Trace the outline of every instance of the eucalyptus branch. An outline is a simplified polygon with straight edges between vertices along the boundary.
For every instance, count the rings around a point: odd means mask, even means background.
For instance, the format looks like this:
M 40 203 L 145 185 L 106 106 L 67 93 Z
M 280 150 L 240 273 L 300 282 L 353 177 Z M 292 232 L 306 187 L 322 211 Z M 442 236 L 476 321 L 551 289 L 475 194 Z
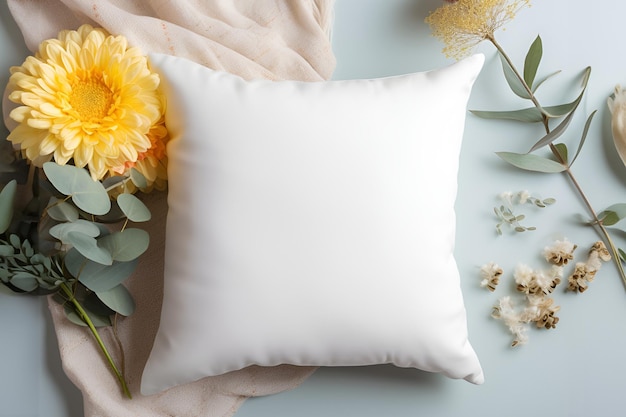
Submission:
M 626 286 L 626 273 L 623 267 L 619 253 L 608 231 L 596 212 L 573 173 L 570 166 L 553 143 L 549 143 L 549 148 L 554 155 L 564 168 L 564 172 L 567 176 L 576 190 L 592 218 L 591 224 L 597 228 L 610 249 L 614 261 L 624 285 Z M 503 48 L 496 40 L 494 36 L 490 35 L 485 38 L 492 43 L 507 63 L 518 80 L 525 90 L 530 100 L 541 114 L 543 124 L 547 135 L 551 132 L 549 125 L 549 119 L 534 93 Z
M 70 302 L 78 315 L 84 322 L 90 330 L 118 380 L 125 395 L 130 399 L 133 399 L 123 375 L 119 370 L 109 353 L 97 330 L 89 316 L 75 296 L 72 290 L 68 287 L 66 283 L 61 283 L 60 288 L 69 303 Z

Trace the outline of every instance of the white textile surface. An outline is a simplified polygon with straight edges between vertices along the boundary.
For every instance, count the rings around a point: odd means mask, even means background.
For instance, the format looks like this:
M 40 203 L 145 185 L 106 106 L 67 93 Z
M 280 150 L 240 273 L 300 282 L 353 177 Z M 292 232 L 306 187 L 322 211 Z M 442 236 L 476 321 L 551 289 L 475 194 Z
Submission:
M 279 0 L 267 1 L 231 0 L 188 0 L 174 1 L 152 0 L 135 1 L 131 0 L 8 0 L 9 7 L 24 36 L 28 48 L 34 52 L 42 40 L 55 37 L 60 30 L 73 29 L 84 23 L 102 27 L 112 33 L 127 36 L 131 45 L 141 47 L 145 53 L 159 52 L 188 58 L 208 67 L 227 71 L 247 78 L 288 79 L 314 81 L 330 78 L 335 65 L 329 39 L 332 16 L 333 0 Z M 151 236 L 151 246 L 142 258 L 137 271 L 127 284 L 137 303 L 137 310 L 131 317 L 118 320 L 117 332 L 125 353 L 123 358 L 110 328 L 102 331 L 103 338 L 117 363 L 124 363 L 126 378 L 134 398 L 130 401 L 124 397 L 116 380 L 91 335 L 86 329 L 75 326 L 66 319 L 60 307 L 51 301 L 50 305 L 64 368 L 69 377 L 83 393 L 86 417 L 186 416 L 195 417 L 232 416 L 246 397 L 271 394 L 295 387 L 313 372 L 314 368 L 287 366 L 271 368 L 253 367 L 174 388 L 157 395 L 144 397 L 138 392 L 141 375 L 157 330 L 161 305 L 163 278 L 164 225 L 167 210 L 165 193 L 156 192 L 145 199 L 154 216 L 146 227 Z

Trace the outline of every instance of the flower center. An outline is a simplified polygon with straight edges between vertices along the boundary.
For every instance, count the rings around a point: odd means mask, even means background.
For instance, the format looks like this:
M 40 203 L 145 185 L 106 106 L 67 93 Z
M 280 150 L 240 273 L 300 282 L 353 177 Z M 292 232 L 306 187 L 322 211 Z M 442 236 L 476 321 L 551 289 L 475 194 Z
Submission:
M 104 118 L 108 113 L 113 101 L 113 94 L 109 88 L 100 80 L 92 78 L 82 80 L 77 80 L 72 86 L 72 90 L 69 99 L 70 104 L 78 113 L 82 121 L 87 121 Z

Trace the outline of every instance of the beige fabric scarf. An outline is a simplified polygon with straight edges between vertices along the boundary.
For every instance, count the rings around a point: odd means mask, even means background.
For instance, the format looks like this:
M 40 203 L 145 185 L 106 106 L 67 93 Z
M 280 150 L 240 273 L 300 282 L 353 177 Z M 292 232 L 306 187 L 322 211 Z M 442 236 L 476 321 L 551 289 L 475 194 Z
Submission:
M 105 28 L 111 33 L 125 35 L 133 46 L 139 46 L 145 52 L 159 52 L 188 58 L 213 69 L 225 70 L 247 78 L 292 79 L 316 81 L 329 78 L 335 65 L 329 38 L 334 0 L 142 0 L 8 0 L 9 7 L 24 36 L 28 48 L 34 52 L 42 40 L 55 37 L 62 29 L 76 29 L 80 24 L 87 23 Z M 138 392 L 141 374 L 157 330 L 161 305 L 163 274 L 164 228 L 167 209 L 164 193 L 154 193 L 146 199 L 154 217 L 146 227 L 151 237 L 150 249 L 142 258 L 137 271 L 127 284 L 137 301 L 137 310 L 132 316 L 118 321 L 117 332 L 125 353 L 123 358 L 110 328 L 102 330 L 102 335 L 116 362 L 125 364 L 125 374 L 134 398 L 128 401 L 124 396 L 89 332 L 68 322 L 59 306 L 50 301 L 50 306 L 65 372 L 83 394 L 85 417 L 115 417 L 162 416 L 193 417 L 232 416 L 246 397 L 271 394 L 295 387 L 313 372 L 314 368 L 283 366 L 272 368 L 253 367 L 174 388 L 154 396 L 144 397 Z

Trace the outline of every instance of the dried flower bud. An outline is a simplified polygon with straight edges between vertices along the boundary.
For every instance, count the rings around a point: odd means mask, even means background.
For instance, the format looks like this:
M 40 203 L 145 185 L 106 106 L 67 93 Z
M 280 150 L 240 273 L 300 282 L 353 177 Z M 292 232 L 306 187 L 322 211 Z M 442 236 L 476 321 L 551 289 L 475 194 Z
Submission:
M 607 100 L 608 107 L 612 115 L 611 125 L 614 144 L 618 154 L 625 165 L 626 165 L 626 91 L 622 90 L 621 86 L 617 85 L 615 88 L 614 97 Z
M 499 277 L 503 274 L 503 270 L 494 262 L 491 262 L 482 266 L 480 271 L 482 279 L 481 284 L 480 282 L 481 287 L 485 287 L 491 292 L 495 291 L 496 287 L 499 283 Z
M 598 241 L 593 244 L 591 249 L 590 252 L 590 257 L 592 256 L 596 256 L 602 261 L 607 262 L 611 260 L 611 256 L 608 250 L 605 245 L 603 241 Z
M 548 329 L 555 328 L 559 320 L 556 314 L 560 309 L 560 307 L 554 305 L 554 301 L 552 298 L 544 297 L 529 297 L 529 306 L 533 311 L 535 315 L 531 321 L 535 323 L 538 328 L 544 328 Z
M 501 298 L 496 306 L 493 307 L 492 314 L 492 318 L 501 319 L 515 338 L 511 344 L 512 348 L 513 347 L 527 343 L 528 339 L 527 332 L 528 327 L 524 321 L 522 321 L 520 313 L 515 310 L 514 305 L 510 297 L 506 296 Z
M 568 285 L 567 290 L 582 293 L 588 288 L 587 284 L 593 281 L 603 262 L 607 262 L 611 260 L 611 256 L 603 241 L 597 241 L 592 246 L 589 252 L 589 256 L 587 262 L 585 263 L 580 262 L 576 264 L 576 268 L 572 275 L 568 279 Z
M 519 264 L 516 268 L 514 275 L 515 282 L 517 283 L 517 290 L 528 295 L 531 291 L 532 284 L 534 280 L 534 271 L 528 266 L 523 264 Z
M 554 266 L 548 271 L 536 271 L 526 265 L 520 264 L 516 269 L 514 276 L 517 286 L 517 290 L 527 295 L 544 295 L 552 293 L 556 286 L 561 282 L 562 272 L 562 268 L 558 266 Z
M 571 260 L 573 259 L 573 253 L 577 247 L 576 245 L 566 239 L 555 241 L 553 245 L 549 246 L 544 249 L 544 255 L 546 260 L 551 263 L 560 266 L 567 264 Z
M 568 285 L 567 290 L 581 293 L 587 290 L 588 287 L 587 282 L 593 281 L 593 276 L 591 279 L 587 279 L 589 274 L 595 275 L 595 271 L 588 271 L 586 264 L 582 262 L 578 262 L 575 267 L 574 272 L 568 278 Z
M 541 292 L 545 295 L 552 293 L 556 287 L 560 283 L 563 274 L 563 270 L 561 266 L 553 265 L 549 271 L 541 271 L 540 273 L 536 274 L 535 278 L 537 285 L 541 290 Z

